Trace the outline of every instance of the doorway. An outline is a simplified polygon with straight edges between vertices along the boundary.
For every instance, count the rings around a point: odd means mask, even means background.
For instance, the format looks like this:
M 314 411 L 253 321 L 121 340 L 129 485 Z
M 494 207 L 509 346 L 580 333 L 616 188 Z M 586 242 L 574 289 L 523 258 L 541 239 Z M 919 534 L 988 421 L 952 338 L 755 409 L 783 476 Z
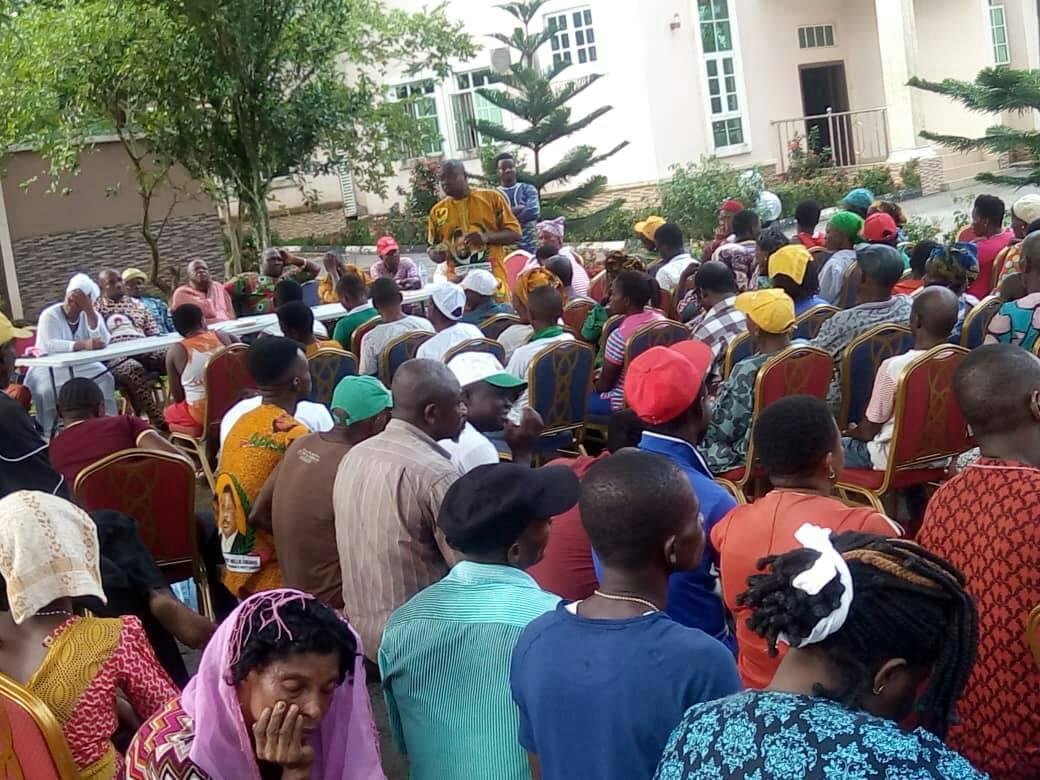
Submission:
M 844 62 L 817 65 L 801 66 L 800 76 L 804 116 L 817 116 L 821 118 L 806 121 L 806 136 L 809 147 L 818 154 L 828 150 L 836 166 L 855 165 L 855 153 L 851 117 L 844 113 L 850 111 Z M 844 114 L 829 119 L 823 116 L 828 113 L 828 109 L 834 114 Z

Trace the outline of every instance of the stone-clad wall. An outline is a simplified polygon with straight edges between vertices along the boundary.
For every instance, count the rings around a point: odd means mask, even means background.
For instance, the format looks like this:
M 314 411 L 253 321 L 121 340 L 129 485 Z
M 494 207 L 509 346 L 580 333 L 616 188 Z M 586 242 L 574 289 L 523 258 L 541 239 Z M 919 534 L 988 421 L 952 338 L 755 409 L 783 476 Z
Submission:
M 61 299 L 68 280 L 74 272 L 83 271 L 95 276 L 102 268 L 111 267 L 121 270 L 132 265 L 148 272 L 151 260 L 150 249 L 140 234 L 140 226 L 135 224 L 114 226 L 25 238 L 14 242 L 13 248 L 25 319 L 34 321 L 42 308 Z M 160 243 L 164 279 L 169 280 L 168 269 L 177 268 L 183 281 L 187 263 L 196 258 L 205 259 L 216 279 L 223 279 L 223 235 L 220 222 L 215 213 L 170 218 Z

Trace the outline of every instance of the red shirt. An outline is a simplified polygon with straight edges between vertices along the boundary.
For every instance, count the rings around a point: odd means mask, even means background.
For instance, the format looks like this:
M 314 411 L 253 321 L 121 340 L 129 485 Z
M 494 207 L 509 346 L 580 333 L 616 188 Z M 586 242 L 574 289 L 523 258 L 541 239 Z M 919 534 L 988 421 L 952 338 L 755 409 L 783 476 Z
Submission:
M 552 519 L 550 535 L 542 560 L 526 571 L 542 589 L 560 596 L 569 601 L 577 601 L 590 597 L 598 586 L 598 582 L 593 563 L 591 544 L 581 521 L 579 509 L 577 505 L 570 510 Z M 558 459 L 547 465 L 560 465 L 572 468 L 580 480 L 595 463 L 610 454 L 605 452 L 596 457 L 584 456 L 573 459 Z
M 857 531 L 890 537 L 903 535 L 901 528 L 885 516 L 868 507 L 851 508 L 832 498 L 787 490 L 774 490 L 753 504 L 736 506 L 711 531 L 711 541 L 718 553 L 723 600 L 734 617 L 739 654 L 737 668 L 746 687 L 760 689 L 768 686 L 785 652 L 785 645 L 778 646 L 779 655 L 769 657 L 767 641 L 747 626 L 750 610 L 736 604 L 736 596 L 747 589 L 748 576 L 758 573 L 757 562 L 763 557 L 785 553 L 799 546 L 794 534 L 806 522 L 836 532 Z
M 136 448 L 142 435 L 151 430 L 150 422 L 138 417 L 118 415 L 110 417 L 93 418 L 76 423 L 64 430 L 49 443 L 49 456 L 52 466 L 63 475 L 70 488 L 74 486 L 76 477 L 86 467 L 107 456 L 124 449 Z
M 959 241 L 974 243 L 977 247 L 978 253 L 979 276 L 967 289 L 968 293 L 980 299 L 989 294 L 993 288 L 993 265 L 998 254 L 1009 245 L 1015 237 L 1013 232 L 1010 228 L 998 234 L 978 239 L 969 225 L 958 237 Z
M 1023 780 L 1040 777 L 1040 672 L 1027 644 L 1024 631 L 1026 615 L 1040 600 L 1040 470 L 1020 463 L 982 458 L 942 486 L 930 500 L 917 540 L 961 570 L 978 609 L 979 637 L 976 662 L 957 708 L 962 722 L 952 727 L 947 740 L 949 746 L 963 754 L 976 768 L 990 773 L 995 780 Z

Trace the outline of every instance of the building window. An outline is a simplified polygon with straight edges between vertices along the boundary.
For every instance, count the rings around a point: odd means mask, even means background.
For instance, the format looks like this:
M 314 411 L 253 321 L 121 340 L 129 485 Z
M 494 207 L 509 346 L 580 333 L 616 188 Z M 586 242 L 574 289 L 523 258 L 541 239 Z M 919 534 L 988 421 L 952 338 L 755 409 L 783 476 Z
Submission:
M 743 88 L 738 75 L 738 60 L 733 30 L 734 24 L 729 12 L 728 0 L 698 0 L 698 8 L 712 138 L 716 153 L 735 153 L 741 151 L 746 143 Z
M 562 62 L 583 64 L 597 61 L 597 51 L 595 33 L 592 20 L 592 11 L 588 8 L 580 8 L 545 16 L 545 29 L 553 34 L 550 43 L 554 64 L 558 64 Z
M 802 49 L 828 47 L 835 46 L 834 33 L 833 25 L 819 25 L 814 26 L 801 27 L 798 29 L 799 47 Z
M 454 146 L 457 151 L 472 151 L 479 147 L 483 139 L 470 122 L 482 120 L 499 125 L 503 125 L 503 115 L 502 110 L 477 93 L 478 89 L 490 86 L 496 82 L 494 74 L 487 69 L 469 73 L 460 73 L 455 76 L 455 92 L 451 97 L 452 118 L 454 125 Z
M 398 101 L 409 101 L 406 110 L 417 123 L 422 134 L 422 141 L 417 147 L 405 150 L 405 158 L 412 158 L 443 153 L 443 141 L 434 93 L 435 87 L 433 80 L 423 80 L 400 85 L 393 88 L 393 97 Z
M 1009 65 L 1011 61 L 1007 30 L 1005 9 L 1003 5 L 990 5 L 990 16 L 992 40 L 994 52 L 994 60 L 996 65 Z

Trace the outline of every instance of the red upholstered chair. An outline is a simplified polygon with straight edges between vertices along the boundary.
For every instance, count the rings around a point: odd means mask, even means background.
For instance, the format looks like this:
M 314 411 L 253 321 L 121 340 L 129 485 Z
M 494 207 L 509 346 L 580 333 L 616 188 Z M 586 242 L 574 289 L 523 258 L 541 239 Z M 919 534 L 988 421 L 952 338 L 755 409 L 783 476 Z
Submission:
M 588 289 L 588 293 L 589 297 L 598 302 L 602 302 L 609 294 L 606 271 L 602 270 L 591 279 Z
M 139 535 L 160 568 L 172 583 L 192 576 L 197 583 L 203 613 L 212 618 L 213 614 L 208 583 L 208 573 L 198 549 L 195 509 L 195 470 L 186 457 L 151 450 L 129 449 L 112 454 L 82 470 L 75 482 L 74 491 L 77 502 L 87 511 L 113 510 L 132 517 L 136 521 Z
M 504 260 L 508 286 L 511 291 L 514 289 L 516 280 L 519 275 L 533 256 L 531 253 L 518 249 L 508 255 Z
M 845 468 L 835 487 L 847 498 L 850 493 L 864 498 L 880 512 L 886 512 L 881 498 L 889 491 L 943 480 L 946 475 L 945 467 L 934 468 L 931 464 L 957 456 L 970 448 L 969 430 L 953 393 L 953 376 L 960 362 L 969 351 L 959 346 L 941 345 L 914 360 L 906 367 L 898 382 L 895 401 L 893 438 L 890 443 L 888 463 L 885 471 Z
M 381 317 L 376 316 L 356 327 L 351 338 L 351 352 L 356 356 L 361 356 L 361 345 L 363 337 L 378 325 L 382 323 Z
M 589 298 L 575 298 L 567 303 L 564 308 L 563 319 L 565 325 L 580 333 L 588 314 L 595 306 L 596 302 Z
M 246 390 L 255 389 L 256 385 L 246 368 L 245 362 L 246 346 L 242 344 L 234 344 L 214 353 L 207 362 L 205 374 L 206 401 L 201 435 L 195 430 L 171 426 L 171 443 L 185 449 L 198 460 L 211 489 L 215 490 L 214 472 L 219 444 L 220 423 L 227 411 L 242 398 Z
M 808 345 L 794 345 L 772 357 L 759 369 L 755 384 L 752 425 L 764 409 L 784 397 L 795 395 L 809 395 L 825 400 L 833 373 L 833 360 L 827 351 Z M 765 474 L 757 469 L 753 435 L 750 441 L 745 465 L 717 476 L 717 481 L 733 494 L 741 504 L 747 502 L 748 487 L 756 477 L 761 477 Z
M 0 779 L 27 778 L 34 780 L 78 780 L 80 775 L 64 737 L 61 724 L 47 706 L 29 691 L 10 678 L 0 674 Z

